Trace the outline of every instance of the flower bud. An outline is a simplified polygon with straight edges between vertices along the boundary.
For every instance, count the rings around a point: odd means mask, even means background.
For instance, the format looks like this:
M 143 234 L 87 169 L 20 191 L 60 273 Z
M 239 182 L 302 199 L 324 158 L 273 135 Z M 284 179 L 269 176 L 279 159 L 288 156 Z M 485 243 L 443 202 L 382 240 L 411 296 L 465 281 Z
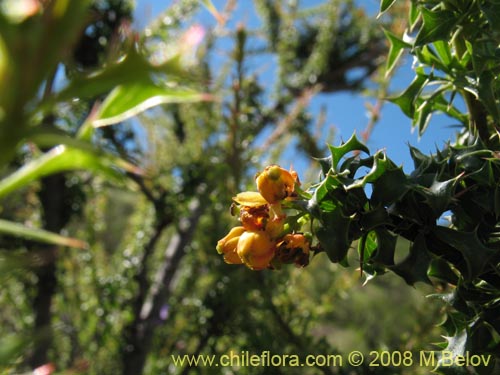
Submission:
M 253 270 L 260 270 L 268 267 L 270 262 L 274 256 L 275 246 L 275 242 L 270 239 L 266 232 L 261 231 L 257 232 L 246 231 L 241 235 L 237 245 L 237 253 L 246 266 Z
M 219 254 L 224 254 L 224 259 L 226 263 L 233 264 L 241 264 L 242 262 L 237 253 L 237 246 L 241 235 L 245 232 L 245 227 L 239 226 L 231 229 L 229 233 L 225 237 L 218 241 L 216 249 Z
M 256 176 L 256 182 L 259 192 L 266 201 L 272 204 L 277 203 L 284 199 L 293 195 L 297 178 L 293 176 L 290 172 L 276 165 L 272 165 L 265 168 L 265 170 Z

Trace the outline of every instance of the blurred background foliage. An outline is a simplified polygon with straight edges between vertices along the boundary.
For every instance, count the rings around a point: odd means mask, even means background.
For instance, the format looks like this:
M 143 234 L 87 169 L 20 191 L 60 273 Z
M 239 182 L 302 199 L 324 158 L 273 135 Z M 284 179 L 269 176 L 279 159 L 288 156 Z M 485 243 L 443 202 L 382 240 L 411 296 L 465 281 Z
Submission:
M 230 22 L 236 2 L 230 1 L 216 11 L 210 2 L 176 1 L 139 33 L 131 29 L 134 3 L 124 0 L 72 1 L 43 1 L 1 2 L 0 76 L 2 80 L 0 135 L 1 155 L 0 218 L 24 225 L 19 237 L 4 223 L 0 240 L 0 369 L 3 374 L 27 373 L 50 362 L 60 374 L 220 374 L 220 368 L 174 368 L 170 354 L 222 354 L 246 350 L 258 354 L 266 349 L 275 354 L 328 354 L 378 350 L 430 350 L 442 331 L 435 327 L 443 315 L 443 305 L 423 299 L 431 290 L 410 288 L 388 275 L 364 286 L 358 272 L 326 261 L 326 254 L 319 254 L 306 269 L 255 272 L 225 264 L 215 252 L 215 244 L 234 222 L 227 207 L 233 195 L 253 184 L 253 174 L 269 161 L 293 164 L 303 155 L 319 157 L 326 153 L 325 138 L 318 139 L 318 128 L 325 127 L 320 114 L 309 111 L 308 102 L 314 94 L 341 91 L 379 95 L 386 87 L 380 69 L 388 49 L 380 24 L 353 1 L 329 0 L 309 8 L 305 2 L 260 0 L 253 3 L 265 27 L 258 29 Z M 308 374 L 428 373 L 429 368 L 343 368 L 273 368 L 271 373 Z M 60 166 L 38 173 L 35 166 L 13 185 L 9 178 L 49 153 L 60 143 L 73 147 Z M 114 91 L 116 107 L 124 106 L 114 121 L 117 125 L 93 129 L 89 124 L 100 119 L 99 102 L 104 106 Z M 45 232 L 31 232 L 33 227 L 86 241 L 82 249 L 64 247 Z M 387 27 L 401 30 L 403 4 L 383 20 Z M 271 82 L 260 74 L 262 61 L 275 61 L 277 73 Z M 225 374 L 262 374 L 271 369 L 246 367 L 223 369 Z M 144 99 L 136 107 L 120 89 L 141 88 Z M 203 28 L 195 22 L 200 13 L 217 20 L 212 28 Z M 202 94 L 187 104 L 171 103 L 185 101 L 183 86 Z M 143 78 L 136 66 L 150 68 L 151 80 Z M 408 252 L 404 243 L 400 245 L 401 258 Z M 314 171 L 303 180 L 316 178 Z M 110 159 L 111 167 L 99 163 Z

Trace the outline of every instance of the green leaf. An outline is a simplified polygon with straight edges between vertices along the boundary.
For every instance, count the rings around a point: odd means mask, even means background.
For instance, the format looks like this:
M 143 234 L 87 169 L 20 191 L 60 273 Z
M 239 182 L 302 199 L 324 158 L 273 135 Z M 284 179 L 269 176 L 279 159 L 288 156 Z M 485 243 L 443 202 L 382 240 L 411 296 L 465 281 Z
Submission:
M 428 276 L 436 278 L 441 280 L 452 285 L 457 285 L 459 279 L 457 275 L 453 271 L 448 262 L 441 258 L 432 259 L 428 272 Z
M 390 266 L 394 265 L 394 256 L 398 237 L 390 232 L 386 229 L 382 227 L 375 228 L 377 247 L 370 260 L 374 262 L 386 266 Z
M 405 48 L 411 48 L 411 45 L 405 42 L 388 30 L 384 29 L 384 32 L 390 44 L 390 48 L 387 56 L 386 69 L 385 76 L 388 77 L 392 72 L 403 53 Z
M 446 375 L 451 374 L 455 375 L 470 374 L 470 373 L 465 366 L 458 366 L 454 364 L 454 360 L 457 356 L 464 357 L 468 348 L 468 333 L 466 328 L 458 333 L 454 336 L 450 337 L 445 337 L 447 344 L 446 351 L 441 354 L 439 359 L 438 364 L 435 370 L 438 373 Z M 451 358 L 447 357 L 444 357 L 444 353 L 449 353 Z
M 368 173 L 364 176 L 353 183 L 347 187 L 347 191 L 348 190 L 365 186 L 368 183 L 373 183 L 385 173 L 388 167 L 390 167 L 394 164 L 389 160 L 386 155 L 383 151 L 378 151 L 373 157 L 373 163 L 372 167 Z
M 8 335 L 4 335 L 0 340 L 0 367 L 6 367 L 13 366 L 22 355 L 26 353 L 27 349 L 31 346 L 34 338 L 27 335 L 13 334 Z
M 84 249 L 88 247 L 86 243 L 77 239 L 62 236 L 45 230 L 27 227 L 21 224 L 15 223 L 1 219 L 0 220 L 0 233 L 13 236 L 41 242 L 49 244 L 79 248 Z
M 396 97 L 389 98 L 389 101 L 399 106 L 403 113 L 410 118 L 413 119 L 415 110 L 415 104 L 418 97 L 423 88 L 428 82 L 428 76 L 422 73 L 417 72 L 416 76 L 408 88 L 402 93 Z
M 431 260 L 432 259 L 427 248 L 424 235 L 419 234 L 410 248 L 408 256 L 401 262 L 388 268 L 404 279 L 409 285 L 413 285 L 417 282 L 431 283 L 428 277 L 428 271 Z
M 67 87 L 44 103 L 44 108 L 49 108 L 56 103 L 70 100 L 74 98 L 85 99 L 92 98 L 106 93 L 118 86 L 122 85 L 131 84 L 135 82 L 151 80 L 153 75 L 167 75 L 179 77 L 188 78 L 182 70 L 177 56 L 160 65 L 154 65 L 149 62 L 146 57 L 140 54 L 134 45 L 125 57 L 121 60 L 105 68 L 88 75 L 79 76 L 72 79 Z
M 208 98 L 208 95 L 199 93 L 191 89 L 180 87 L 161 87 L 149 79 L 144 79 L 130 82 L 116 87 L 108 96 L 103 103 L 100 109 L 97 117 L 93 122 L 94 127 L 99 127 L 119 123 L 148 109 L 161 104 L 174 103 L 197 102 Z
M 321 245 L 322 249 L 324 249 L 331 261 L 335 263 L 342 262 L 346 256 L 350 246 L 350 242 L 348 238 L 348 233 L 351 220 L 350 218 L 343 216 L 341 210 L 338 209 L 333 212 L 326 213 L 322 215 L 320 227 L 316 229 L 316 235 Z
M 500 105 L 495 94 L 495 82 L 496 78 L 491 71 L 484 71 L 480 76 L 478 82 L 478 92 L 479 98 L 492 117 L 496 122 L 500 121 Z
M 89 170 L 97 173 L 101 173 L 107 177 L 113 179 L 118 180 L 122 179 L 122 174 L 115 168 L 121 168 L 129 172 L 138 174 L 141 173 L 140 169 L 125 161 L 117 157 L 101 153 L 95 150 L 91 151 L 84 149 L 79 149 L 69 146 L 59 145 L 36 159 L 29 162 L 9 176 L 0 181 L 0 198 L 32 182 L 41 178 L 55 173 L 80 169 Z
M 458 17 L 456 17 L 452 11 L 437 9 L 430 10 L 424 7 L 420 8 L 423 20 L 422 26 L 417 35 L 414 45 L 417 46 L 422 46 L 438 40 L 444 40 L 446 41 L 450 39 L 450 34 L 458 21 Z
M 484 2 L 479 2 L 479 6 L 481 10 L 485 15 L 488 20 L 489 25 L 494 31 L 500 32 L 500 1 L 486 1 Z
M 377 178 L 377 180 L 372 183 L 373 187 L 373 191 L 371 197 L 371 201 L 375 204 L 379 204 L 385 206 L 396 201 L 404 195 L 409 189 L 408 180 L 401 167 L 396 167 L 390 159 L 386 159 L 389 161 L 383 174 Z
M 440 240 L 450 245 L 460 252 L 466 263 L 467 271 L 466 279 L 470 281 L 474 279 L 482 273 L 492 257 L 496 252 L 494 250 L 487 247 L 478 239 L 476 232 L 465 232 L 443 227 L 435 227 L 432 231 Z
M 452 60 L 452 56 L 450 48 L 448 41 L 435 41 L 433 45 L 444 66 L 448 66 L 451 64 Z
M 332 170 L 338 173 L 343 172 L 338 170 L 338 164 L 344 155 L 350 152 L 355 151 L 362 151 L 369 154 L 369 149 L 362 143 L 358 139 L 354 133 L 349 140 L 338 147 L 335 147 L 330 145 L 328 146 L 330 150 L 332 158 Z
M 418 190 L 425 195 L 425 201 L 432 210 L 436 216 L 439 216 L 448 209 L 453 197 L 456 182 L 457 182 L 461 175 L 443 182 L 434 181 L 429 188 L 422 188 Z
M 381 0 L 380 3 L 380 7 L 379 14 L 378 16 L 382 15 L 385 12 L 394 4 L 396 0 Z

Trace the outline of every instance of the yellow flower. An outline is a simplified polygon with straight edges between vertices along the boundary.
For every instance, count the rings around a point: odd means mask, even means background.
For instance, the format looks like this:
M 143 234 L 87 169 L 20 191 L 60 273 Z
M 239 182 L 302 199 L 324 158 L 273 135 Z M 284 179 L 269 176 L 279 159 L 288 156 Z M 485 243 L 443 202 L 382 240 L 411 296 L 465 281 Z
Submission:
M 242 206 L 251 207 L 255 207 L 264 206 L 268 204 L 268 203 L 261 194 L 257 192 L 247 191 L 246 192 L 242 192 L 238 194 L 234 197 L 233 198 L 234 201 Z
M 253 231 L 246 231 L 241 235 L 237 245 L 237 253 L 246 266 L 253 270 L 260 270 L 268 267 L 270 262 L 274 256 L 275 248 L 275 242 L 270 239 L 266 232 L 260 231 L 255 232 Z
M 297 182 L 297 176 L 295 172 L 292 173 L 276 165 L 272 165 L 265 168 L 265 170 L 256 176 L 256 182 L 258 190 L 264 199 L 271 204 L 277 203 L 288 197 L 293 196 L 296 182 Z
M 245 227 L 239 226 L 231 229 L 229 233 L 225 237 L 218 241 L 216 249 L 219 254 L 224 254 L 224 259 L 226 263 L 233 264 L 241 264 L 243 263 L 237 253 L 237 247 L 239 240 L 240 236 L 245 232 Z

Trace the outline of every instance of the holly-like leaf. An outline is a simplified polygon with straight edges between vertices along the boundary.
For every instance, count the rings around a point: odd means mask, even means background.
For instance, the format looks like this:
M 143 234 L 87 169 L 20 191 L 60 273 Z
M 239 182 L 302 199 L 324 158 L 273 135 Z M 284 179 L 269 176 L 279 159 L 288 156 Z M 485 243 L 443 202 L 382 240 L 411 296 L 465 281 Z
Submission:
M 457 176 L 457 177 L 441 182 L 435 180 L 429 188 L 421 188 L 420 190 L 425 196 L 425 200 L 436 216 L 439 216 L 448 209 L 453 197 L 454 192 L 456 183 L 461 176 Z
M 394 256 L 396 248 L 397 240 L 397 236 L 393 234 L 383 227 L 375 228 L 376 239 L 377 243 L 377 248 L 371 257 L 371 261 L 381 264 L 385 266 L 390 266 L 394 265 Z
M 387 78 L 390 75 L 396 66 L 399 60 L 403 53 L 405 48 L 411 48 L 411 45 L 405 42 L 388 30 L 383 30 L 390 44 L 390 48 L 387 57 L 386 66 L 386 70 L 385 74 Z
M 338 170 L 338 165 L 340 161 L 347 153 L 355 151 L 362 151 L 369 155 L 369 149 L 361 142 L 357 138 L 354 133 L 349 140 L 341 145 L 342 146 L 335 147 L 331 145 L 328 146 L 330 150 L 331 154 L 332 166 L 333 171 L 338 173 L 343 172 Z
M 430 280 L 428 277 L 428 271 L 430 263 L 432 259 L 425 242 L 425 237 L 421 234 L 419 234 L 410 248 L 409 254 L 404 260 L 388 268 L 404 279 L 409 285 L 413 285 L 417 282 L 422 282 L 431 284 Z
M 422 46 L 438 40 L 449 40 L 451 32 L 459 20 L 452 11 L 437 9 L 433 9 L 431 10 L 424 7 L 420 8 L 423 20 L 422 26 L 417 35 L 414 45 L 417 46 Z
M 410 118 L 413 119 L 416 106 L 415 104 L 418 97 L 423 88 L 428 82 L 428 76 L 418 71 L 416 76 L 410 85 L 399 96 L 389 98 L 389 101 L 399 106 L 403 113 Z
M 465 275 L 467 280 L 471 281 L 483 272 L 490 260 L 492 255 L 496 253 L 494 250 L 487 247 L 478 239 L 476 232 L 465 232 L 443 227 L 435 227 L 432 231 L 440 240 L 450 245 L 460 252 L 467 266 L 467 275 Z
M 332 212 L 325 213 L 322 215 L 320 227 L 316 231 L 316 235 L 320 243 L 322 249 L 324 249 L 331 261 L 335 263 L 342 262 L 346 257 L 350 244 L 348 237 L 348 233 L 351 220 L 350 218 L 343 216 L 341 210 L 338 209 Z
M 373 187 L 373 191 L 370 200 L 376 204 L 384 205 L 385 206 L 396 201 L 409 190 L 408 180 L 401 167 L 397 167 L 388 159 L 389 161 L 385 167 L 386 168 L 385 172 L 372 183 Z
M 431 262 L 428 272 L 428 276 L 436 278 L 452 285 L 457 285 L 459 279 L 456 273 L 453 271 L 448 262 L 447 262 L 441 258 L 434 258 Z

